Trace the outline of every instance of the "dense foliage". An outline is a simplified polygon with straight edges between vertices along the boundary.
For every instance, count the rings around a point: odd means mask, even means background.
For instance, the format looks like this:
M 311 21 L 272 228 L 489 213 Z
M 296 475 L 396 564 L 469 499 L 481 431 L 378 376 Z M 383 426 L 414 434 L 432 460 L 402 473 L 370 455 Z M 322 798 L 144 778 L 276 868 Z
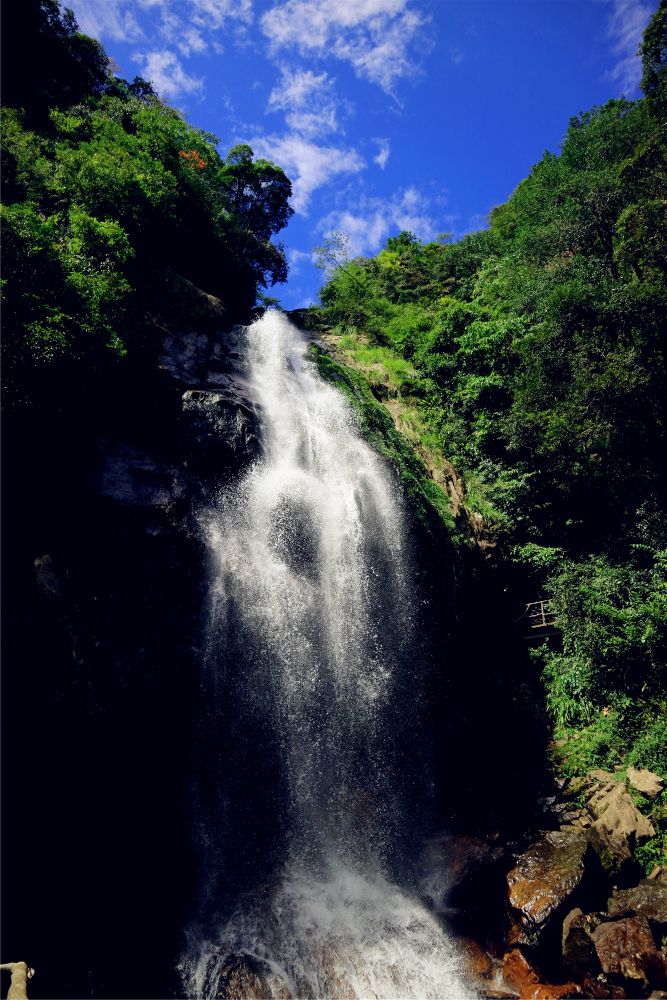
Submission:
M 216 152 L 217 138 L 189 125 L 179 113 L 159 99 L 146 81 L 136 78 L 131 84 L 112 75 L 100 44 L 79 33 L 72 14 L 60 12 L 57 0 L 23 0 L 3 13 L 3 32 L 7 58 L 2 127 L 3 158 L 4 308 L 4 364 L 6 404 L 30 396 L 37 374 L 50 372 L 55 362 L 86 358 L 89 362 L 142 345 L 178 278 L 220 297 L 231 316 L 241 315 L 255 303 L 259 287 L 286 279 L 286 263 L 281 247 L 271 240 L 289 219 L 291 184 L 280 168 L 265 160 L 254 160 L 251 148 L 238 145 L 224 159 Z
M 423 245 L 409 232 L 389 239 L 375 259 L 347 259 L 342 235 L 330 239 L 320 251 L 329 279 L 321 291 L 323 317 L 334 328 L 341 354 L 395 410 L 400 403 L 404 425 L 420 449 L 450 460 L 465 479 L 469 509 L 482 515 L 504 552 L 524 568 L 528 591 L 549 598 L 562 639 L 539 650 L 548 705 L 561 741 L 562 767 L 572 774 L 592 766 L 614 767 L 623 761 L 664 771 L 667 629 L 667 552 L 665 443 L 667 387 L 664 334 L 667 315 L 667 153 L 663 123 L 667 82 L 665 35 L 667 6 L 663 0 L 649 25 L 643 47 L 645 97 L 637 101 L 615 100 L 572 119 L 558 156 L 547 152 L 509 199 L 491 213 L 489 228 L 452 243 L 446 238 Z

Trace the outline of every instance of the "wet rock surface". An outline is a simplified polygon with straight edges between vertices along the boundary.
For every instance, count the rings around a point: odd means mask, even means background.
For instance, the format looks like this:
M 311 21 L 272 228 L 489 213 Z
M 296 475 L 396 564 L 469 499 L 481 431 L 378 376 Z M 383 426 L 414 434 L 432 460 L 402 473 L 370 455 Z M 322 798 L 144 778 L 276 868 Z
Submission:
M 103 467 L 99 477 L 99 494 L 121 504 L 131 506 L 165 508 L 186 495 L 187 483 L 181 470 L 175 466 L 157 461 L 152 457 L 136 448 L 121 445 L 104 452 Z
M 533 998 L 533 1000 L 556 1000 L 560 998 L 577 997 L 585 995 L 581 986 L 573 982 L 557 983 L 545 982 L 536 968 L 520 949 L 514 948 L 505 954 L 502 961 L 501 972 L 503 985 L 508 986 L 519 998 Z
M 495 978 L 497 962 L 473 939 L 463 937 L 459 942 L 461 949 L 465 968 L 469 977 L 476 981 L 490 982 Z
M 5 574 L 12 583 L 5 591 L 3 667 L 5 704 L 26 706 L 25 712 L 6 712 L 5 737 L 9 745 L 25 744 L 4 778 L 7 800 L 23 802 L 21 822 L 6 825 L 4 846 L 9 857 L 31 859 L 5 872 L 4 889 L 13 918 L 5 942 L 8 951 L 29 940 L 31 954 L 40 956 L 40 991 L 49 996 L 123 996 L 130 980 L 137 995 L 176 996 L 180 986 L 175 967 L 196 865 L 188 816 L 192 810 L 191 769 L 197 719 L 202 610 L 205 606 L 205 551 L 195 515 L 225 477 L 233 474 L 257 452 L 257 419 L 243 371 L 241 329 L 224 330 L 222 304 L 192 290 L 200 305 L 203 323 L 169 328 L 155 320 L 143 349 L 99 372 L 94 384 L 48 384 L 34 409 L 7 417 L 5 448 Z M 64 968 L 59 958 L 75 938 L 87 959 Z M 116 929 L 122 924 L 127 959 L 118 963 Z M 23 740 L 26 713 L 39 740 Z M 85 870 L 88 877 L 72 882 L 71 871 Z M 67 823 L 56 821 L 67 804 Z M 31 901 L 42 900 L 37 914 Z
M 602 923 L 590 934 L 603 973 L 621 976 L 621 978 L 640 982 L 646 986 L 649 981 L 648 969 L 655 963 L 657 955 L 656 945 L 645 917 L 633 917 Z
M 637 914 L 645 917 L 654 925 L 657 933 L 663 935 L 667 932 L 667 884 L 657 879 L 643 879 L 635 886 L 627 889 L 615 890 L 608 902 L 607 910 L 610 915 L 617 916 L 624 916 L 630 914 Z
M 562 930 L 562 955 L 564 967 L 574 976 L 582 976 L 592 971 L 600 971 L 594 944 L 591 937 L 591 932 L 599 925 L 599 917 L 594 914 L 585 915 L 580 908 L 575 908 L 565 917 Z
M 231 377 L 225 376 L 226 384 L 221 390 L 195 389 L 186 391 L 182 398 L 185 433 L 190 443 L 188 465 L 206 474 L 219 475 L 220 469 L 243 464 L 256 456 L 260 449 L 258 412 L 251 400 L 240 392 L 239 386 Z
M 520 949 L 514 948 L 505 954 L 502 960 L 502 974 L 504 982 L 521 996 L 526 994 L 540 983 L 540 975 L 532 964 Z
M 658 998 L 667 987 L 667 951 L 664 946 L 667 929 L 667 871 L 656 865 L 647 877 L 636 860 L 635 849 L 653 834 L 653 824 L 632 799 L 628 788 L 635 788 L 636 775 L 619 771 L 613 774 L 598 769 L 571 780 L 560 779 L 552 794 L 541 799 L 545 820 L 559 829 L 545 830 L 526 847 L 514 851 L 512 864 L 505 867 L 506 921 L 504 935 L 484 942 L 488 950 L 479 957 L 466 941 L 467 966 L 481 996 L 494 997 L 508 994 L 520 997 Z M 643 791 L 643 807 L 649 810 L 650 797 Z M 650 779 L 652 789 L 659 784 Z
M 250 955 L 242 954 L 228 956 L 220 971 L 214 994 L 216 1000 L 264 1000 L 269 997 L 279 1000 L 291 1000 L 291 995 L 285 984 L 280 981 L 268 964 Z
M 514 935 L 517 943 L 534 944 L 547 921 L 570 901 L 574 893 L 580 889 L 586 875 L 590 876 L 595 863 L 588 837 L 584 832 L 559 830 L 547 833 L 518 857 L 515 865 L 507 875 L 510 906 L 517 912 L 519 920 Z
M 459 899 L 464 898 L 469 899 L 472 894 L 471 884 L 480 873 L 487 884 L 490 869 L 505 856 L 505 849 L 494 840 L 462 834 L 445 833 L 427 840 L 419 860 L 419 886 L 421 894 L 437 912 L 446 912 L 452 907 L 456 907 Z

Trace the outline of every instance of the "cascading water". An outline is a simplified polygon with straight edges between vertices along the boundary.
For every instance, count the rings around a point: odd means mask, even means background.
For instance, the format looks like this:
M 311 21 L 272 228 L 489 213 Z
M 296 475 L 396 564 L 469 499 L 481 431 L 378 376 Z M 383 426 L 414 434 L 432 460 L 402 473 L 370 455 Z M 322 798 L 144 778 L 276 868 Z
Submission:
M 285 794 L 280 800 L 284 844 L 276 876 L 253 893 L 245 892 L 220 920 L 214 933 L 193 932 L 182 967 L 185 989 L 191 997 L 217 996 L 220 973 L 228 956 L 243 953 L 263 963 L 265 992 L 272 997 L 462 997 L 472 995 L 460 979 L 455 951 L 440 924 L 418 899 L 392 881 L 409 799 L 403 793 L 411 781 L 405 732 L 418 724 L 419 684 L 411 669 L 414 635 L 410 612 L 410 556 L 404 533 L 400 492 L 384 464 L 360 437 L 343 396 L 320 378 L 308 357 L 302 334 L 281 314 L 272 310 L 247 329 L 247 377 L 262 414 L 263 455 L 203 519 L 214 569 L 207 667 L 212 716 L 230 703 L 249 706 L 249 725 L 272 732 Z M 204 835 L 213 859 L 217 834 L 209 812 Z M 231 810 L 221 807 L 222 826 Z

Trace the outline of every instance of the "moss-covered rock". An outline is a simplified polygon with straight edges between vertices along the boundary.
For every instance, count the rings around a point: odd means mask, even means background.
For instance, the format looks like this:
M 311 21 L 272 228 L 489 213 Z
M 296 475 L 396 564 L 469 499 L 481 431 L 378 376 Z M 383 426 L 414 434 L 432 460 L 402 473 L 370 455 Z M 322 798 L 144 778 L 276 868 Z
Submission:
M 360 372 L 346 366 L 334 358 L 318 344 L 311 344 L 311 353 L 323 378 L 335 384 L 344 394 L 352 406 L 361 431 L 366 440 L 384 457 L 390 462 L 399 476 L 419 523 L 430 533 L 441 533 L 444 525 L 455 545 L 464 544 L 465 537 L 457 524 L 446 493 L 429 475 L 424 465 L 396 428 L 387 410 L 377 401 L 365 376 Z

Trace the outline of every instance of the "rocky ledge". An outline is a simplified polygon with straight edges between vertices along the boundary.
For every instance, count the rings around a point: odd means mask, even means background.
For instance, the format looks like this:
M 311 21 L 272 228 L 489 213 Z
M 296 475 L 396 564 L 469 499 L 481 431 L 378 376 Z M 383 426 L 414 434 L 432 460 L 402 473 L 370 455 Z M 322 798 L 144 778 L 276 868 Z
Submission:
M 635 858 L 635 848 L 655 835 L 652 823 L 634 804 L 631 789 L 652 800 L 662 795 L 664 783 L 658 775 L 630 768 L 626 774 L 594 770 L 584 777 L 562 782 L 558 794 L 544 801 L 545 822 L 558 827 L 545 830 L 527 846 L 514 848 L 473 842 L 474 838 L 450 838 L 449 851 L 462 850 L 469 862 L 457 861 L 453 870 L 462 874 L 448 886 L 449 918 L 463 934 L 463 949 L 470 975 L 482 996 L 490 998 L 533 998 L 537 1000 L 566 997 L 617 998 L 667 998 L 667 868 L 656 865 L 647 876 Z M 498 864 L 503 868 L 502 889 L 498 881 Z M 493 898 L 503 893 L 501 906 Z M 435 906 L 447 915 L 447 905 Z M 487 900 L 486 913 L 479 901 Z

